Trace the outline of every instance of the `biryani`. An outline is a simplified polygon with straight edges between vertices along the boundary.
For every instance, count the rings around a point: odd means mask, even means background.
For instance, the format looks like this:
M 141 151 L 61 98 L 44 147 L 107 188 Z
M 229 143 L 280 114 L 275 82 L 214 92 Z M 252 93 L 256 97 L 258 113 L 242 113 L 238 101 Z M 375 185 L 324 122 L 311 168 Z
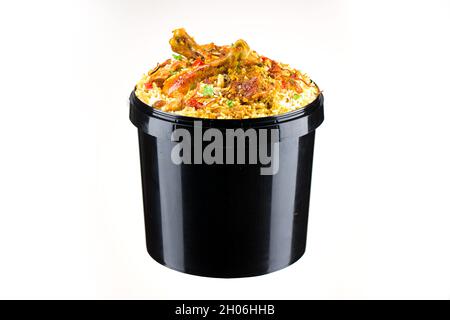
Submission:
M 213 43 L 200 45 L 182 28 L 173 31 L 173 36 L 169 42 L 174 53 L 172 57 L 161 63 L 144 75 L 137 84 L 135 91 L 136 96 L 147 105 L 162 111 L 178 115 L 202 118 L 221 119 L 241 119 L 274 116 L 303 108 L 315 100 L 320 93 L 318 86 L 304 73 L 287 65 L 258 54 L 243 40 L 238 40 L 231 45 L 218 46 Z

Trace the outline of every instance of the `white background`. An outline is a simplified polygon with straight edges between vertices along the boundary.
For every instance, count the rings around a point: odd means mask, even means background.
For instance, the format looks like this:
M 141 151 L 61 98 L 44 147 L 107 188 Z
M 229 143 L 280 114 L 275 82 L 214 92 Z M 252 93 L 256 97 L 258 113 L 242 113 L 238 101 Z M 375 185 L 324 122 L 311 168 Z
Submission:
M 446 1 L 223 1 L 97 1 L 2 1 L 0 5 L 0 138 L 0 298 L 94 298 L 203 299 L 283 299 L 450 298 L 450 143 L 449 60 L 450 2 Z M 287 269 L 263 277 L 229 280 L 195 277 L 169 270 L 155 263 L 146 253 L 136 128 L 129 122 L 127 99 L 135 83 L 144 72 L 170 55 L 169 40 L 173 28 L 184 27 L 201 43 L 214 42 L 226 45 L 242 37 L 258 52 L 308 72 L 324 91 L 326 119 L 317 132 L 307 252 L 300 261 Z

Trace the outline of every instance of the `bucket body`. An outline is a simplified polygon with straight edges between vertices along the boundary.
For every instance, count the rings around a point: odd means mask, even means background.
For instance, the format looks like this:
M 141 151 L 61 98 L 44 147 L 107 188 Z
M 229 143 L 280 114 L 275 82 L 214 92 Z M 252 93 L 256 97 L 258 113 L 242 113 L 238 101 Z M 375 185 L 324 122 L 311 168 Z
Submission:
M 237 120 L 198 119 L 173 115 L 151 108 L 140 101 L 133 92 L 130 98 L 130 119 L 138 128 L 147 250 L 152 258 L 169 268 L 194 275 L 228 278 L 262 275 L 281 269 L 297 261 L 305 252 L 315 130 L 323 122 L 323 96 L 321 95 L 306 108 L 275 117 Z M 195 161 L 195 144 L 191 149 L 191 163 L 180 163 L 173 158 L 174 150 L 179 141 L 174 141 L 174 130 L 181 129 L 193 136 L 204 136 L 206 131 L 212 128 L 226 136 L 228 130 L 253 130 L 256 134 L 259 148 L 263 140 L 269 143 L 267 154 L 272 154 L 271 163 L 250 161 L 251 146 L 249 136 L 243 140 L 245 147 L 238 151 L 238 142 L 234 146 L 224 142 L 219 152 L 220 145 L 214 154 L 222 153 L 224 160 L 206 163 Z M 245 150 L 245 162 L 237 160 L 239 152 Z M 204 151 L 212 139 L 199 142 Z M 272 172 L 264 173 L 262 169 L 272 166 Z M 233 157 L 225 159 L 232 148 Z M 263 130 L 267 131 L 266 137 L 258 134 Z

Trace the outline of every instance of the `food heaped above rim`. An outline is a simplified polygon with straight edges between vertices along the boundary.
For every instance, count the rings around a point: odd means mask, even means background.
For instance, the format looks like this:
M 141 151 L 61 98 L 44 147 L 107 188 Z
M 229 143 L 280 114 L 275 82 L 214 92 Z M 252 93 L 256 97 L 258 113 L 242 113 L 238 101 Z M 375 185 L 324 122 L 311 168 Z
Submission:
M 173 36 L 169 42 L 175 54 L 143 76 L 136 86 L 135 93 L 138 98 L 151 107 L 173 114 L 200 118 L 221 119 L 242 119 L 274 116 L 305 107 L 317 98 L 320 93 L 318 86 L 304 73 L 285 64 L 274 61 L 253 51 L 244 40 L 238 40 L 232 45 L 217 46 L 213 43 L 200 45 L 181 28 L 173 31 Z

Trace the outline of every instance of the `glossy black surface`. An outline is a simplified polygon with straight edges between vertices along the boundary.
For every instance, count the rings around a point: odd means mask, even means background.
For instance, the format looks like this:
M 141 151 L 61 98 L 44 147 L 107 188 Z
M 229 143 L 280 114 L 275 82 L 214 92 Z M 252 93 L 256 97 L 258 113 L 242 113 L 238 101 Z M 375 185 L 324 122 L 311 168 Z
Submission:
M 205 127 L 228 128 L 271 128 L 279 130 L 281 140 L 279 145 L 280 167 L 276 175 L 260 175 L 260 165 L 237 164 L 209 165 L 204 164 L 190 165 L 186 164 L 174 165 L 170 157 L 172 148 L 177 143 L 170 140 L 170 135 L 174 128 L 182 126 L 188 130 L 193 130 L 193 118 L 178 117 L 155 114 L 154 110 L 144 105 L 132 94 L 131 99 L 130 119 L 138 128 L 147 244 L 148 251 L 155 260 L 170 268 L 187 273 L 215 277 L 239 277 L 260 275 L 278 270 L 291 264 L 300 258 L 305 250 L 315 130 L 323 120 L 323 96 L 315 101 L 306 112 L 288 116 L 283 120 L 278 117 L 244 120 L 216 120 L 203 122 Z

